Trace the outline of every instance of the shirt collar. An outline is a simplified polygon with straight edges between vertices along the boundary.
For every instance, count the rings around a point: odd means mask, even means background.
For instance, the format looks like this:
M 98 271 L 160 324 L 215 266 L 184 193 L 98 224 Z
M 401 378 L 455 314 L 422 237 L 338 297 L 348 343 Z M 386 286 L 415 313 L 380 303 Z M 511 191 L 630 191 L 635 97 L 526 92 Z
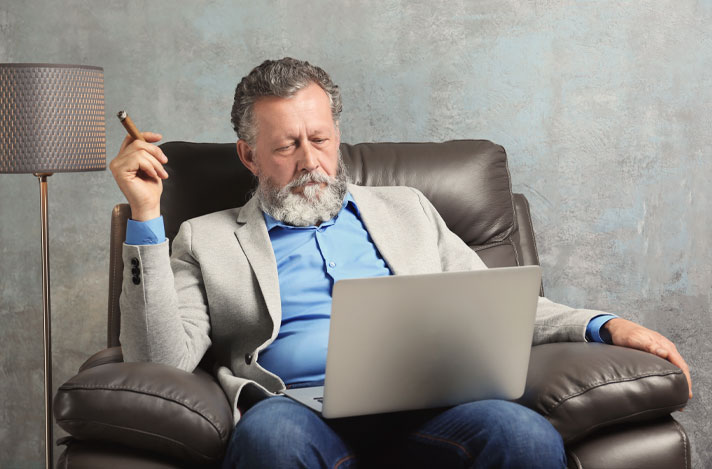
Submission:
M 344 198 L 341 209 L 337 215 L 330 220 L 323 222 L 320 226 L 322 227 L 332 225 L 344 209 L 348 207 L 353 213 L 360 217 L 360 212 L 350 192 L 347 192 Z M 263 211 L 266 227 L 268 232 L 275 227 L 279 227 L 292 229 L 299 228 L 313 228 L 313 226 L 305 227 L 297 227 L 285 224 L 275 219 L 270 215 Z

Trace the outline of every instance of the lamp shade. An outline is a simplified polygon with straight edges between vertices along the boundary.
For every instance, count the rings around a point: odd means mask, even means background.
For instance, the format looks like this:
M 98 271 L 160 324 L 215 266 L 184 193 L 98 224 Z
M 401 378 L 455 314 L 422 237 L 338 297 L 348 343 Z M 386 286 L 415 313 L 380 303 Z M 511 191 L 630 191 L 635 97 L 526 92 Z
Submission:
M 106 166 L 106 150 L 103 69 L 99 67 L 57 64 L 23 64 L 0 64 L 0 173 L 47 173 L 104 170 Z

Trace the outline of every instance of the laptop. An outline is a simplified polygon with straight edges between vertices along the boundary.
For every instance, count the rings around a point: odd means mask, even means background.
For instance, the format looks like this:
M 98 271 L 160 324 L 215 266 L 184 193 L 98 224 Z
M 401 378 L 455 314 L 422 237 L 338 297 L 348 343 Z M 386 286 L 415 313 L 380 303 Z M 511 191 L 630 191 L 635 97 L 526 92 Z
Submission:
M 339 280 L 334 284 L 324 386 L 287 389 L 284 394 L 318 412 L 326 419 L 450 406 L 482 399 L 515 399 L 523 395 L 529 361 L 541 276 L 539 265 L 470 271 Z

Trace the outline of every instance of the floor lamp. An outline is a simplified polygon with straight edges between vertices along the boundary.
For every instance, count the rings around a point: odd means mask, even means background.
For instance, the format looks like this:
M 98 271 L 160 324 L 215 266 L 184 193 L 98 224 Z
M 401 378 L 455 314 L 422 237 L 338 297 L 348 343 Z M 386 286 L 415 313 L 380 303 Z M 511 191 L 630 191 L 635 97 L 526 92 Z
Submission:
M 53 465 L 52 377 L 48 209 L 47 178 L 56 172 L 100 171 L 106 169 L 103 69 L 98 67 L 76 65 L 12 63 L 0 65 L 0 173 L 32 173 L 37 177 L 40 185 L 41 217 L 43 309 L 44 323 L 45 466 L 50 469 Z

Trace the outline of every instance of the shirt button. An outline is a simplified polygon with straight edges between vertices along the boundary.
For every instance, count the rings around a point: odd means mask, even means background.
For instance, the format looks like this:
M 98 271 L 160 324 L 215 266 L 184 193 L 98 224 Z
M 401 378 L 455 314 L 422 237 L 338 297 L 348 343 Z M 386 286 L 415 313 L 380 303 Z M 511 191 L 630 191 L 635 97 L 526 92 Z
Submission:
M 333 268 L 333 266 L 334 268 L 336 264 L 334 262 L 330 262 L 329 265 L 329 266 Z

